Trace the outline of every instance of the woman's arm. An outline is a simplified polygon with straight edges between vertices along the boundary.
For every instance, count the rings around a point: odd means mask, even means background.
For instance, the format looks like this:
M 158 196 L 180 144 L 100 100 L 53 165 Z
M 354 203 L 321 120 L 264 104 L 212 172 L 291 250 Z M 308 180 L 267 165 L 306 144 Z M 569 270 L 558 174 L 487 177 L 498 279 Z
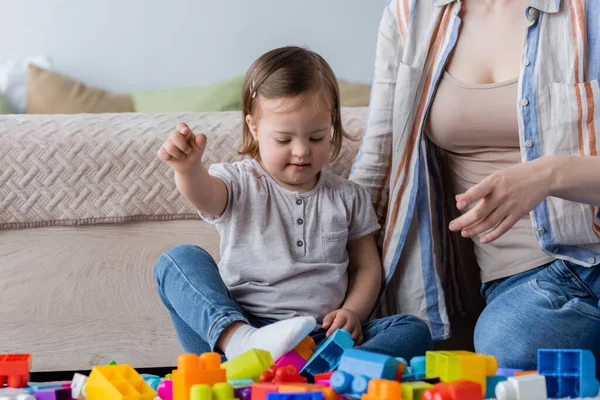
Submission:
M 349 280 L 346 298 L 342 308 L 347 309 L 357 314 L 363 324 L 367 321 L 377 299 L 381 287 L 382 277 L 382 270 L 381 263 L 375 240 L 373 235 L 368 235 L 361 238 L 348 241 L 349 263 Z
M 575 202 L 600 206 L 600 157 L 594 156 L 550 156 L 544 158 L 546 166 L 550 170 L 549 191 L 550 196 L 556 197 Z
M 399 21 L 398 0 L 392 0 L 386 7 L 380 24 L 377 43 L 374 77 L 371 93 L 366 129 L 360 151 L 355 162 L 349 179 L 364 187 L 369 193 L 377 214 L 379 223 L 383 225 L 385 219 L 391 162 L 392 146 L 392 134 L 394 103 L 394 95 L 396 84 L 396 78 L 402 54 L 404 42 L 403 34 L 406 22 Z

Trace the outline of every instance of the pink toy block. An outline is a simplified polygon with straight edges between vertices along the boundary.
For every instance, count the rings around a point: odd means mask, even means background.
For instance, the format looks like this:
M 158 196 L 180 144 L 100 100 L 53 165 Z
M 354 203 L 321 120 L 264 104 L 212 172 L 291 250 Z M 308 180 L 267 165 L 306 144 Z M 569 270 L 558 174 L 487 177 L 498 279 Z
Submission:
M 173 389 L 172 380 L 164 380 L 162 381 L 161 381 L 158 387 L 157 393 L 158 395 L 161 400 L 173 400 Z
M 279 366 L 284 366 L 291 365 L 295 366 L 298 371 L 302 370 L 307 361 L 303 358 L 294 350 L 292 350 L 281 357 L 277 360 L 276 365 Z

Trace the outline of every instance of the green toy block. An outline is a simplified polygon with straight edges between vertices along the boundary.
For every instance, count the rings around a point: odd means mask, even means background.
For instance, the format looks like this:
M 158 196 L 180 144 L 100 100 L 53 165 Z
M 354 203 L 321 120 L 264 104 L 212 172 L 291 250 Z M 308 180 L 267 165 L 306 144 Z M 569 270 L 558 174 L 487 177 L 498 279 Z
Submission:
M 220 366 L 226 370 L 227 380 L 248 379 L 258 380 L 261 374 L 274 364 L 274 362 L 269 352 L 267 351 L 256 349 L 252 349 L 235 358 L 226 362 Z
M 434 386 L 426 382 L 418 381 L 414 382 L 402 382 L 401 386 L 402 394 L 402 400 L 422 400 L 422 398 L 424 391 Z

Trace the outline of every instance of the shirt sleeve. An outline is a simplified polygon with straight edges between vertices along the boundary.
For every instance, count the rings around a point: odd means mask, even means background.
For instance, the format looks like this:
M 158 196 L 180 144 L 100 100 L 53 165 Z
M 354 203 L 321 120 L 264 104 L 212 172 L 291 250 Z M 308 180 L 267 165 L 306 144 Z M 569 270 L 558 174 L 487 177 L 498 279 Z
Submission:
M 226 207 L 221 215 L 208 215 L 199 212 L 200 217 L 205 221 L 212 224 L 216 224 L 224 222 L 229 219 L 237 202 L 239 202 L 244 195 L 244 190 L 245 170 L 241 162 L 236 163 L 222 163 L 212 164 L 208 169 L 209 174 L 222 180 L 226 187 L 227 191 L 227 203 Z
M 372 202 L 366 189 L 356 184 L 353 185 L 354 193 L 351 208 L 351 219 L 349 225 L 349 234 L 348 239 L 351 240 L 360 238 L 376 232 L 381 228 Z

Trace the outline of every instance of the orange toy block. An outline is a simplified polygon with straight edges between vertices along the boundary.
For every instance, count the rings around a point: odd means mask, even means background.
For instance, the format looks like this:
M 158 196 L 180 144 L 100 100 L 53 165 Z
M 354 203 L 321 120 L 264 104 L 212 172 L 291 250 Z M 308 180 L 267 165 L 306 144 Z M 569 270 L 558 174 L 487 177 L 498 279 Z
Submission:
M 325 400 L 337 400 L 340 398 L 339 397 L 336 391 L 330 388 L 326 387 L 322 389 L 322 392 L 324 396 Z
M 299 383 L 295 383 L 293 384 L 280 384 L 278 392 L 283 393 L 297 393 L 306 392 L 321 391 L 326 388 L 326 386 L 317 384 Z
M 314 352 L 316 345 L 312 337 L 308 336 L 302 340 L 294 349 L 301 357 L 307 361 L 311 358 Z
M 8 387 L 15 388 L 19 388 L 26 387 L 29 382 L 31 366 L 32 366 L 32 358 L 31 354 L 0 354 L 0 389 L 6 381 Z
M 427 390 L 423 392 L 422 400 L 483 400 L 483 397 L 480 384 L 474 382 L 463 380 L 459 380 L 453 382 L 436 384 L 433 388 Z
M 538 372 L 537 370 L 533 370 L 531 371 L 516 371 L 514 375 L 515 376 L 529 375 L 534 374 L 538 374 Z
M 397 381 L 386 380 L 380 379 L 374 379 L 369 382 L 368 388 L 368 392 L 362 396 L 362 400 L 402 400 L 401 387 L 400 383 Z
M 279 392 L 279 385 L 275 384 L 254 384 L 251 388 L 251 400 L 266 400 L 268 393 L 275 393 Z
M 183 354 L 178 357 L 177 369 L 172 372 L 173 388 L 173 398 L 179 400 L 189 400 L 191 386 L 198 384 L 206 384 L 211 386 L 217 383 L 226 382 L 226 370 L 221 367 L 221 359 L 219 353 L 205 353 L 199 356 L 192 354 Z

